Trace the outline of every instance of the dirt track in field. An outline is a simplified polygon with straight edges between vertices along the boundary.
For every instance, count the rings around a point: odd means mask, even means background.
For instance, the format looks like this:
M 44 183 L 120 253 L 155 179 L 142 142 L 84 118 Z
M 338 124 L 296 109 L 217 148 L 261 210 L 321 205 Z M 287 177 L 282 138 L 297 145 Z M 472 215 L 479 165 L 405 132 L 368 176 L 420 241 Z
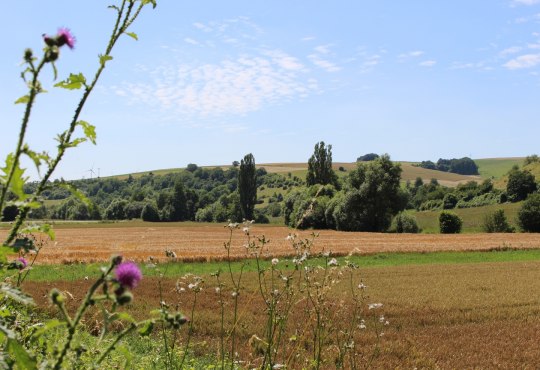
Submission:
M 229 238 L 229 231 L 221 225 L 195 225 L 185 226 L 181 224 L 149 224 L 149 226 L 136 226 L 61 228 L 56 228 L 56 240 L 47 244 L 40 254 L 39 263 L 95 262 L 109 259 L 111 255 L 122 254 L 124 257 L 140 261 L 147 260 L 149 256 L 162 258 L 166 249 L 174 251 L 182 260 L 219 260 L 226 256 L 226 251 L 223 245 Z M 328 230 L 321 230 L 315 242 L 315 252 L 324 249 L 340 255 L 353 254 L 370 254 L 382 252 L 462 251 L 469 250 L 485 250 L 510 247 L 520 249 L 540 248 L 540 234 L 467 234 L 451 235 L 429 234 L 403 234 L 340 232 Z M 270 240 L 269 253 L 276 256 L 291 255 L 293 251 L 290 242 L 285 239 L 288 234 L 295 231 L 282 226 L 261 226 L 253 225 L 251 229 L 251 237 L 263 235 Z M 246 238 L 241 230 L 234 230 L 233 235 L 233 246 L 230 253 L 235 257 L 240 258 L 245 257 L 245 247 Z M 311 231 L 298 232 L 299 237 L 309 238 Z M 0 235 L 4 235 L 6 231 L 0 231 Z

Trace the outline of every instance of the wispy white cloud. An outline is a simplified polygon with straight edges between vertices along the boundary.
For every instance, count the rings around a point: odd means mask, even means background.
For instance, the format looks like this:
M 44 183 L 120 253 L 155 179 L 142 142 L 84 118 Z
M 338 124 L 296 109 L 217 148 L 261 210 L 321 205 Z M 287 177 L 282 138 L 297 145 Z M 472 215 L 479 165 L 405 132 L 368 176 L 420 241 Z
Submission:
M 426 67 L 433 67 L 437 62 L 434 60 L 426 60 L 419 63 L 419 66 Z
M 315 47 L 314 49 L 317 53 L 322 54 L 328 54 L 330 53 L 330 49 L 331 45 L 327 45 L 329 44 L 325 45 L 320 45 Z
M 201 44 L 197 41 L 191 38 L 187 37 L 185 39 L 184 37 L 184 42 L 194 45 L 199 45 Z
M 305 68 L 303 64 L 299 60 L 298 58 L 291 56 L 280 50 L 267 50 L 262 53 L 269 57 L 271 57 L 273 62 L 278 65 L 282 68 L 286 70 L 301 70 Z
M 416 51 L 412 51 L 404 53 L 398 55 L 398 60 L 402 62 L 407 60 L 410 59 L 419 57 L 423 55 L 424 53 L 425 52 L 418 50 L 414 50 Z
M 192 25 L 196 28 L 205 32 L 211 32 L 213 29 L 210 27 L 200 22 L 196 22 Z
M 450 68 L 451 69 L 485 69 L 485 63 L 483 62 L 470 62 L 466 63 L 462 62 L 454 62 Z
M 325 70 L 328 72 L 337 72 L 341 70 L 342 68 L 330 61 L 325 59 L 322 59 L 319 55 L 315 54 L 310 54 L 308 57 L 312 62 L 316 66 Z
M 540 0 L 513 0 L 512 4 L 515 5 L 532 5 L 540 3 Z
M 361 69 L 363 72 L 367 72 L 379 64 L 381 60 L 381 56 L 378 54 L 373 54 L 371 55 L 365 56 L 363 61 L 361 65 Z
M 325 70 L 326 71 L 331 73 L 340 71 L 342 68 L 335 62 L 330 59 L 334 57 L 331 52 L 331 45 L 319 45 L 313 48 L 314 53 L 308 55 L 308 59 L 316 66 Z
M 504 57 L 509 55 L 519 53 L 523 48 L 520 46 L 515 46 L 504 49 L 500 53 L 500 55 Z
M 198 66 L 183 65 L 158 67 L 149 73 L 154 79 L 148 83 L 126 83 L 115 90 L 116 94 L 129 96 L 132 102 L 138 104 L 147 104 L 166 110 L 172 110 L 180 113 L 204 116 L 212 116 L 228 114 L 244 114 L 260 109 L 265 106 L 305 97 L 319 89 L 315 80 L 303 77 L 300 72 L 301 66 L 295 59 L 280 51 L 274 51 L 271 56 L 247 56 L 232 60 L 225 60 L 218 64 L 206 64 Z
M 505 63 L 503 66 L 511 70 L 530 68 L 540 65 L 540 54 L 526 54 L 517 57 Z

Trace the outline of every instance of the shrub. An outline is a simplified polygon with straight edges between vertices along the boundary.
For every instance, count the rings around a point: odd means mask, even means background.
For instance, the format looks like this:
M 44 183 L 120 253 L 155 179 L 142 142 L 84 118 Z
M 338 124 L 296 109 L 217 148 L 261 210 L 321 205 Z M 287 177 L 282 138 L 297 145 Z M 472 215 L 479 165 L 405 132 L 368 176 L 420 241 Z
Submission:
M 409 214 L 405 213 L 399 213 L 394 219 L 392 223 L 391 230 L 399 233 L 418 233 L 420 230 L 418 226 L 417 221 L 415 217 Z
M 486 215 L 484 219 L 483 230 L 488 233 L 510 233 L 514 231 L 514 229 L 508 222 L 503 209 L 500 209 Z
M 109 205 L 105 211 L 104 216 L 105 219 L 110 220 L 122 220 L 126 218 L 125 213 L 125 209 L 127 205 L 127 201 L 119 199 L 116 199 Z
M 454 209 L 458 201 L 458 199 L 455 194 L 451 193 L 448 193 L 444 196 L 443 201 L 443 208 L 446 209 Z
M 157 209 L 153 204 L 149 203 L 148 202 L 143 208 L 141 212 L 141 217 L 143 221 L 152 222 L 156 222 L 160 221 L 159 216 L 158 210 Z
M 419 208 L 419 211 L 424 211 L 433 210 L 442 209 L 443 205 L 443 200 L 438 199 L 436 200 L 429 200 L 427 201 L 422 203 Z
M 535 176 L 528 171 L 524 170 L 520 170 L 514 167 L 508 174 L 508 180 L 506 192 L 509 200 L 515 202 L 526 199 L 528 194 L 532 193 L 537 190 Z
M 258 209 L 256 209 L 254 213 L 254 219 L 255 223 L 260 224 L 266 224 L 270 223 L 270 221 L 268 217 L 262 212 Z
M 497 192 L 490 192 L 492 193 L 487 193 L 474 197 L 467 201 L 462 199 L 457 203 L 456 208 L 464 208 L 479 207 L 483 206 L 496 204 L 501 203 L 501 195 Z
M 439 217 L 439 226 L 441 234 L 455 234 L 461 232 L 462 225 L 462 221 L 460 217 L 454 213 L 443 211 Z
M 540 194 L 531 194 L 528 198 L 523 204 L 518 213 L 518 219 L 520 227 L 526 232 L 540 232 Z

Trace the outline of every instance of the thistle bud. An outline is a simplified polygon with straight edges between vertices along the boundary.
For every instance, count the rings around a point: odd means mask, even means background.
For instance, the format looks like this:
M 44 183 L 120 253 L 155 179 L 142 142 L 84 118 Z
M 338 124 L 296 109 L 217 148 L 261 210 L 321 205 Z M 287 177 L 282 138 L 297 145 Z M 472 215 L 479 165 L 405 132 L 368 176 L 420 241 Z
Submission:
M 64 302 L 65 298 L 65 296 L 57 289 L 55 288 L 51 290 L 50 297 L 53 304 L 61 304 Z
M 46 55 L 46 61 L 49 62 L 53 62 L 57 60 L 59 56 L 59 50 L 58 46 L 52 46 L 47 50 Z
M 123 305 L 128 304 L 133 300 L 133 296 L 131 292 L 127 291 L 125 291 L 122 295 L 116 296 L 116 300 L 119 305 Z
M 31 49 L 27 48 L 24 52 L 24 60 L 27 62 L 31 62 L 33 57 L 33 51 Z
M 122 257 L 121 255 L 116 255 L 118 256 L 114 256 L 111 258 L 111 262 L 113 266 L 117 266 L 121 263 L 123 258 Z

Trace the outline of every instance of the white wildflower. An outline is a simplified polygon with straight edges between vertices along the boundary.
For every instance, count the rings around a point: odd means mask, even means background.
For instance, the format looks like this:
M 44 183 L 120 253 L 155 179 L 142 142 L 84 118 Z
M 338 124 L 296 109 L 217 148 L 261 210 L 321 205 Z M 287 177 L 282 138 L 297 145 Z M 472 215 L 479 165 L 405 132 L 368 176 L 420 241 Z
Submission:
M 275 266 L 279 263 L 279 259 L 275 258 L 274 257 L 271 261 L 271 263 L 274 267 Z
M 216 287 L 215 290 L 215 292 L 219 294 L 221 291 L 220 287 Z
M 360 283 L 358 286 L 359 289 L 364 290 L 368 287 L 363 283 Z
M 370 310 L 379 308 L 383 306 L 383 304 L 381 303 L 371 303 L 373 304 L 368 304 L 368 309 Z
M 333 258 L 328 262 L 328 266 L 338 266 L 338 262 L 337 259 Z
M 358 326 L 358 328 L 364 330 L 362 329 L 366 329 L 365 321 L 363 318 Z

